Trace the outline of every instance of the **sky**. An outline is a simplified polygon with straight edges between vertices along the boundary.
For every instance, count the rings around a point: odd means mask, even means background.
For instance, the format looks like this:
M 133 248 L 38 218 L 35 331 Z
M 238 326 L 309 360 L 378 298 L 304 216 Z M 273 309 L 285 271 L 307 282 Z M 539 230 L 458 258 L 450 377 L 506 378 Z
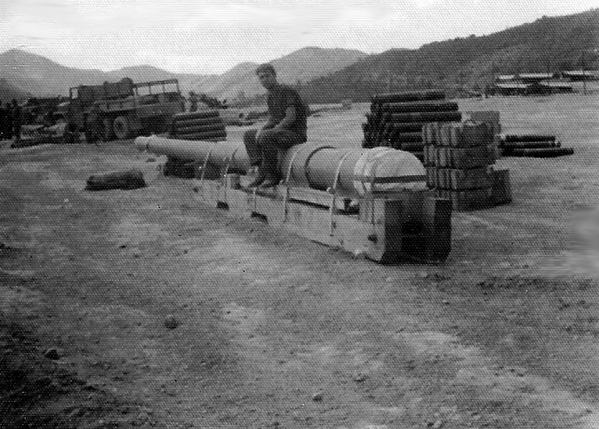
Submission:
M 533 21 L 544 16 L 568 15 L 599 7 L 599 0 L 383 0 L 360 1 L 344 0 L 315 0 L 304 2 L 284 0 L 0 0 L 0 53 L 15 48 L 43 56 L 68 67 L 108 71 L 130 66 L 146 64 L 176 73 L 221 74 L 242 62 L 268 62 L 308 46 L 355 49 L 371 54 L 394 48 L 417 48 L 426 43 L 474 35 L 481 36 Z

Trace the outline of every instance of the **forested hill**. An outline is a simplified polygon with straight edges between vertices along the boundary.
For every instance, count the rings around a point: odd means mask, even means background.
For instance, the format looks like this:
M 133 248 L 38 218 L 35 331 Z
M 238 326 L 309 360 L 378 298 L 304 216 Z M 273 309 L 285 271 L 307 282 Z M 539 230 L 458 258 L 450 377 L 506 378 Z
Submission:
M 474 36 L 427 44 L 416 50 L 394 49 L 380 54 L 368 56 L 337 72 L 299 86 L 300 92 L 310 103 L 325 102 L 338 102 L 342 99 L 349 98 L 355 101 L 367 101 L 373 93 L 430 88 L 437 88 L 455 91 L 463 89 L 477 91 L 492 83 L 495 74 L 511 74 L 529 72 L 555 72 L 582 68 L 599 69 L 599 8 L 579 14 L 559 17 L 544 17 L 533 22 L 489 35 L 478 37 Z

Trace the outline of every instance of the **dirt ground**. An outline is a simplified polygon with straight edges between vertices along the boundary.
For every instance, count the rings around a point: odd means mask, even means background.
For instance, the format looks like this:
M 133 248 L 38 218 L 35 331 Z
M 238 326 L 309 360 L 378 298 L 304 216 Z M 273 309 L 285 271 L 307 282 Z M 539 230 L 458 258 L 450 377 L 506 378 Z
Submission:
M 599 197 L 598 96 L 573 96 L 542 98 L 502 98 L 460 101 L 461 110 L 501 110 L 504 131 L 552 133 L 577 151 L 573 156 L 553 159 L 501 158 L 497 166 L 510 169 L 514 203 L 487 210 L 453 214 L 452 252 L 445 264 L 384 266 L 284 233 L 256 220 L 237 220 L 194 199 L 191 180 L 160 176 L 156 168 L 165 158 L 136 152 L 130 141 L 88 145 L 54 145 L 0 150 L 0 427 L 15 428 L 437 428 L 599 428 Z M 359 147 L 366 103 L 347 111 L 324 111 L 310 118 L 310 139 Z M 149 186 L 138 190 L 84 191 L 89 174 L 132 168 L 141 169 Z M 230 129 L 229 139 L 239 138 L 243 129 Z

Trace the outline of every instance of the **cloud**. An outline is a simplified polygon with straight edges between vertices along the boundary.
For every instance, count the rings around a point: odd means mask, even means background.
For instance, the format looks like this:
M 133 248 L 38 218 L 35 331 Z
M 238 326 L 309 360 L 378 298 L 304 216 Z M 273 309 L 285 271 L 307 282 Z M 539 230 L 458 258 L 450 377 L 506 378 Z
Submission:
M 301 3 L 294 0 L 167 0 L 0 0 L 0 51 L 27 43 L 31 51 L 48 57 L 65 65 L 106 70 L 145 62 L 175 71 L 191 71 L 199 73 L 221 73 L 239 63 L 246 61 L 260 62 L 272 60 L 306 46 L 338 47 L 374 53 L 393 48 L 416 48 L 425 43 L 458 37 L 487 34 L 537 19 L 544 15 L 555 15 L 573 13 L 599 6 L 599 0 L 580 0 L 574 3 L 555 0 L 536 0 L 532 2 L 517 0 L 372 0 L 368 1 L 316 0 Z
M 441 0 L 413 0 L 412 3 L 414 3 L 416 7 L 421 8 L 419 9 L 426 8 L 441 3 Z

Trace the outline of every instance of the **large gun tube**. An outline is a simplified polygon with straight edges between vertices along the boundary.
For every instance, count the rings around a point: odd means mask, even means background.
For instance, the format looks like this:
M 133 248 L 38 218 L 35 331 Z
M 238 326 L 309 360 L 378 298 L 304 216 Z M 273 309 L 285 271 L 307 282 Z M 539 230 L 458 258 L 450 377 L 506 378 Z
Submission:
M 352 196 L 362 196 L 371 192 L 392 191 L 408 188 L 422 188 L 425 178 L 425 170 L 421 162 L 411 153 L 379 146 L 373 149 L 351 148 L 338 148 L 323 144 L 311 144 L 307 143 L 295 146 L 285 151 L 280 163 L 283 180 L 288 178 L 291 184 L 325 190 L 333 188 L 340 193 Z M 209 163 L 223 168 L 228 166 L 230 171 L 246 172 L 250 166 L 244 144 L 240 142 L 225 142 L 215 143 L 200 141 L 177 140 L 153 136 L 135 138 L 135 144 L 138 149 L 183 159 L 192 159 L 204 163 L 207 157 Z

